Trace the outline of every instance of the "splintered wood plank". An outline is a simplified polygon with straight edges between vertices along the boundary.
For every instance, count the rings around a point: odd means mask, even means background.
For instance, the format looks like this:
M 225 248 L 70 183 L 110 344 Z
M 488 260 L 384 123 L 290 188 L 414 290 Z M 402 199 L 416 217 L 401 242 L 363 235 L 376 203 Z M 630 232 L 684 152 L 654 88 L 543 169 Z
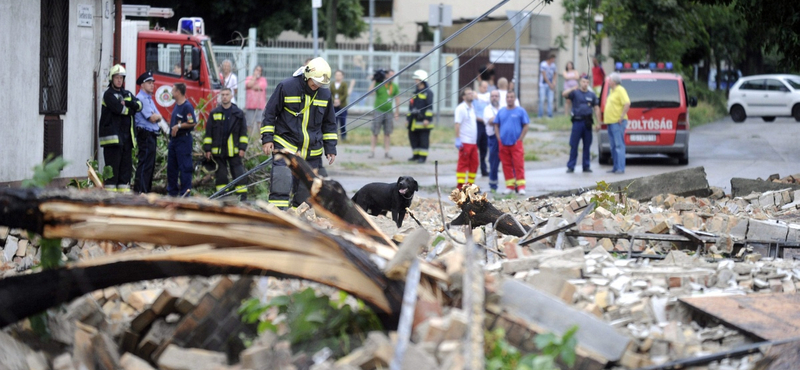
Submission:
M 762 340 L 776 340 L 792 338 L 800 336 L 800 294 L 753 294 L 755 295 L 740 296 L 696 297 L 679 299 L 680 301 L 694 309 L 701 311 Z

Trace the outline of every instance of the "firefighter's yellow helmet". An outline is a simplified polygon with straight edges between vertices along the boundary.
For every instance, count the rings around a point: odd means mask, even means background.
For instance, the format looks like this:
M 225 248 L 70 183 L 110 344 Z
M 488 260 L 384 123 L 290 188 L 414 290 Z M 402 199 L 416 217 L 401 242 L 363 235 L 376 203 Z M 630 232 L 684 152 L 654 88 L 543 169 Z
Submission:
M 313 58 L 305 67 L 304 72 L 304 78 L 313 80 L 318 87 L 324 88 L 328 88 L 330 83 L 331 71 L 329 64 L 321 57 Z
M 120 64 L 116 64 L 110 69 L 108 78 L 110 82 L 113 78 L 113 76 L 118 74 L 123 76 L 124 77 L 126 76 L 126 72 L 125 68 L 121 65 Z

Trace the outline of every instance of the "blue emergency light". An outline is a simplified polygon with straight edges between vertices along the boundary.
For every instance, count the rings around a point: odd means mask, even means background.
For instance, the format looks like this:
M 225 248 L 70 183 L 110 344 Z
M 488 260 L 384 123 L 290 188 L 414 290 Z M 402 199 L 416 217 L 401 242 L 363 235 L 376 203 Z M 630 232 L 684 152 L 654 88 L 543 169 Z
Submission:
M 674 66 L 672 62 L 615 62 L 615 70 L 618 71 L 630 72 L 642 69 L 653 71 L 672 71 Z
M 205 35 L 204 26 L 204 22 L 202 18 L 198 17 L 186 17 L 179 20 L 179 27 L 178 31 L 182 34 L 199 35 Z

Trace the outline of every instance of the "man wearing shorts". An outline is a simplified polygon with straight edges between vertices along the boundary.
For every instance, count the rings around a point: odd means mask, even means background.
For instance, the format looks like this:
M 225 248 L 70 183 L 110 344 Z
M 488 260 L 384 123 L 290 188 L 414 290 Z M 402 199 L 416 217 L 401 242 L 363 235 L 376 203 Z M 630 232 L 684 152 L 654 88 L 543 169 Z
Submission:
M 377 141 L 378 136 L 382 128 L 384 135 L 384 150 L 386 159 L 392 159 L 389 153 L 390 147 L 390 138 L 393 131 L 394 122 L 399 116 L 399 88 L 397 84 L 393 82 L 389 82 L 376 90 L 374 117 L 372 124 L 372 129 L 371 150 L 369 158 L 374 158 Z M 383 76 L 381 76 L 381 70 L 378 70 L 373 77 L 373 85 L 393 76 L 394 72 L 390 70 Z M 394 98 L 394 115 L 392 116 L 393 105 L 392 98 Z

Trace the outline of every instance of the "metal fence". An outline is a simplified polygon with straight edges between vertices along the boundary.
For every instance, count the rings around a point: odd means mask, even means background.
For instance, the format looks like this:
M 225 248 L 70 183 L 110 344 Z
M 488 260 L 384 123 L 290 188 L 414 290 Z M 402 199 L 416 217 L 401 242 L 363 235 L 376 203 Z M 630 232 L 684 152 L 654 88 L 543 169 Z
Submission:
M 279 82 L 289 77 L 309 58 L 313 58 L 313 51 L 309 49 L 298 49 L 258 47 L 252 49 L 227 46 L 214 46 L 215 59 L 220 63 L 226 59 L 231 60 L 239 82 L 238 101 L 243 102 L 246 94 L 244 83 L 247 76 L 251 74 L 255 64 L 262 65 L 263 75 L 268 80 L 267 96 L 270 96 Z M 409 52 L 373 51 L 371 62 L 367 51 L 341 50 L 327 50 L 321 52 L 321 56 L 327 60 L 333 70 L 342 70 L 345 75 L 345 81 L 349 84 L 354 81 L 353 93 L 349 98 L 350 103 L 364 94 L 369 90 L 370 82 L 374 69 L 381 68 L 399 71 L 424 53 Z M 440 110 L 446 113 L 453 111 L 458 103 L 459 62 L 455 54 L 442 54 L 442 64 L 447 66 L 438 73 L 433 74 L 430 55 L 394 80 L 400 88 L 401 111 L 405 111 L 407 106 L 406 100 L 410 99 L 414 89 L 412 75 L 415 69 L 424 69 L 430 73 L 429 83 L 433 84 L 442 79 L 441 86 L 442 96 L 434 98 L 440 103 Z M 371 95 L 352 108 L 352 112 L 366 112 L 372 109 L 375 97 Z M 255 58 L 251 59 L 251 50 L 255 50 Z

